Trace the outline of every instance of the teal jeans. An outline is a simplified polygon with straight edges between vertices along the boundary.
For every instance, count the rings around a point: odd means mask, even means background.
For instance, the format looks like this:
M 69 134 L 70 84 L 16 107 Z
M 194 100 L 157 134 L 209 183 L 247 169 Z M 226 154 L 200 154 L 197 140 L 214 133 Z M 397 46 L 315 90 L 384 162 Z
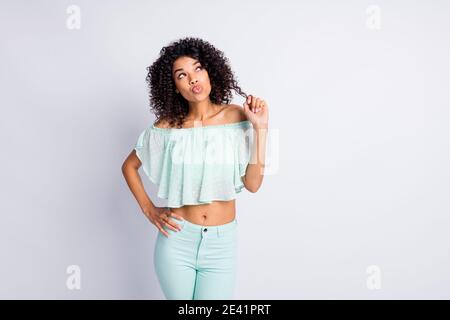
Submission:
M 203 226 L 186 221 L 172 218 L 181 228 L 180 232 L 164 227 L 170 236 L 166 237 L 158 230 L 154 253 L 154 266 L 160 286 L 166 298 L 170 300 L 195 300 L 218 299 L 233 299 L 235 283 L 237 236 L 237 219 L 225 224 L 213 226 Z

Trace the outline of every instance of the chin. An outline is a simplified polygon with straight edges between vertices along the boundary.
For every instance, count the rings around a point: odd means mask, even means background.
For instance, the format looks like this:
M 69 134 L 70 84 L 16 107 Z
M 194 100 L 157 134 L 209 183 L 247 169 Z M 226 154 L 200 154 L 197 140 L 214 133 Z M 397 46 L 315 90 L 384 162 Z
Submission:
M 200 101 L 204 100 L 208 98 L 209 94 L 205 94 L 203 93 L 199 95 L 195 95 L 194 93 L 193 99 L 196 101 Z

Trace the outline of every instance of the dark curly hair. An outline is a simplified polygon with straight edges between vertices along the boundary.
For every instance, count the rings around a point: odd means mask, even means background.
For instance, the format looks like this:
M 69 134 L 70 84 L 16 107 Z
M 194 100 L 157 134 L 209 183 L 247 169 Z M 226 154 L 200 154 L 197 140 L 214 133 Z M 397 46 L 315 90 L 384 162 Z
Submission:
M 238 85 L 227 59 L 222 52 L 206 41 L 198 38 L 187 37 L 170 43 L 169 45 L 162 48 L 157 59 L 151 66 L 147 67 L 148 73 L 146 78 L 149 88 L 150 107 L 153 111 L 157 121 L 162 119 L 168 121 L 171 127 L 176 126 L 181 127 L 189 110 L 189 105 L 187 100 L 179 94 L 174 93 L 176 88 L 172 75 L 172 69 L 174 61 L 181 56 L 188 56 L 199 61 L 208 73 L 211 84 L 210 100 L 216 104 L 230 104 L 232 97 L 231 89 L 247 99 L 247 94 L 243 92 Z

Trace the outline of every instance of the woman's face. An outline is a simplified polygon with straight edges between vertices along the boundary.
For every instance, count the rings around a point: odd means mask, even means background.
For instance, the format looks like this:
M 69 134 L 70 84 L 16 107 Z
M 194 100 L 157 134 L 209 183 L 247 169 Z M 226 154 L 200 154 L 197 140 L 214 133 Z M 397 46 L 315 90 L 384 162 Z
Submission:
M 172 67 L 172 73 L 176 88 L 185 99 L 189 101 L 201 101 L 209 97 L 211 90 L 211 86 L 209 76 L 207 72 L 203 67 L 199 61 L 190 57 L 184 56 L 175 60 Z

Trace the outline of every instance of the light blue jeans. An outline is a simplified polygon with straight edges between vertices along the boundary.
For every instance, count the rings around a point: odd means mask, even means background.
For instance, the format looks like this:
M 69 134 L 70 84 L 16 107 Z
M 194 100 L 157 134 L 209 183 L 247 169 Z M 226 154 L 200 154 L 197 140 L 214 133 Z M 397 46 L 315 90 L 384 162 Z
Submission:
M 192 223 L 186 220 L 173 219 L 181 228 L 180 232 L 164 227 L 170 237 L 166 237 L 158 230 L 154 253 L 154 265 L 157 277 L 166 299 L 173 300 L 233 299 L 235 283 L 237 236 L 237 219 L 225 224 L 214 226 L 204 226 Z

